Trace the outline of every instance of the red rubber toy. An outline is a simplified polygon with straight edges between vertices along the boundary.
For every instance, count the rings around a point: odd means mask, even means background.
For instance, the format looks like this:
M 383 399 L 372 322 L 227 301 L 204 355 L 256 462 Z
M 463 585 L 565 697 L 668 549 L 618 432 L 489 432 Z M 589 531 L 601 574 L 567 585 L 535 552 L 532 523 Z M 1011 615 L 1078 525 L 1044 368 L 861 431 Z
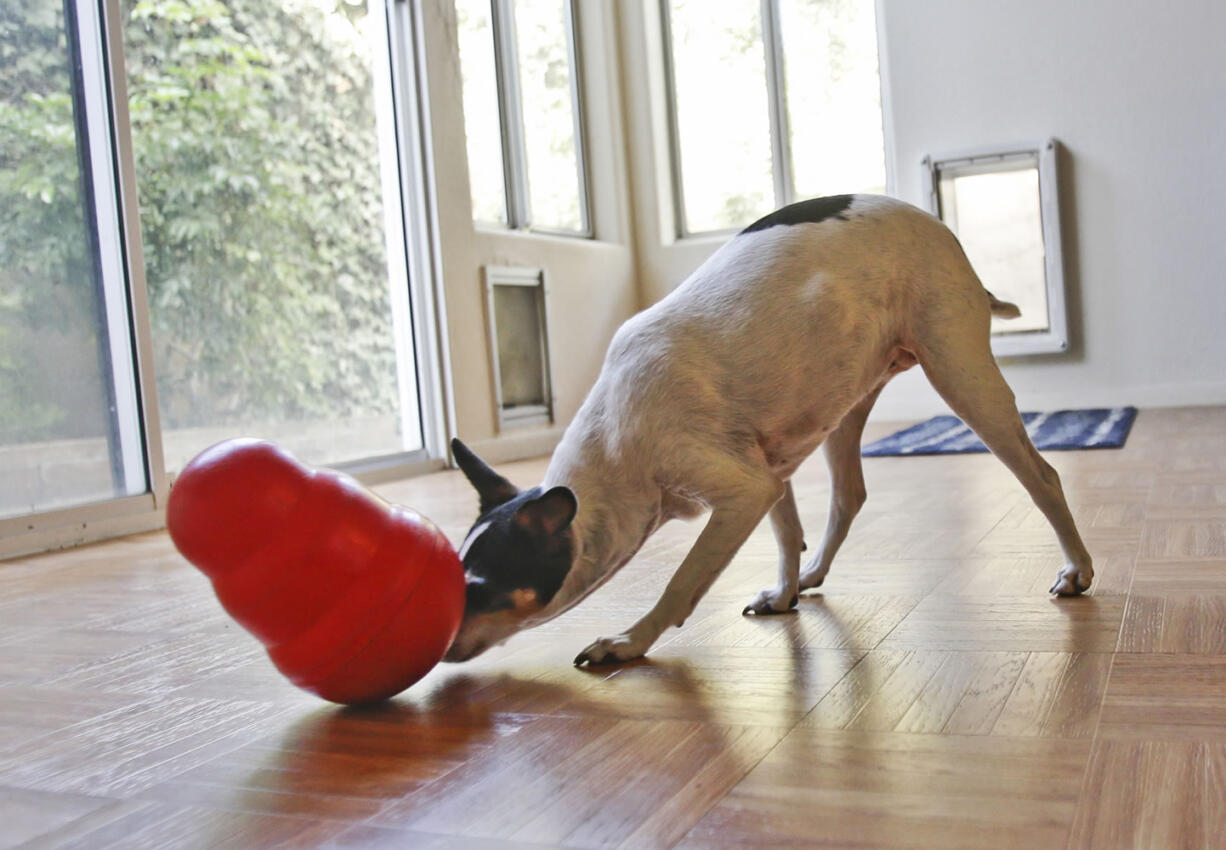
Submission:
M 183 469 L 171 490 L 167 506 L 167 528 L 182 555 L 208 576 L 224 609 L 265 645 L 275 666 L 296 685 L 334 703 L 359 704 L 388 698 L 410 686 L 437 664 L 457 633 L 464 609 L 464 580 L 459 558 L 439 528 L 415 511 L 383 501 L 344 473 L 308 467 L 271 442 L 235 438 L 206 449 Z

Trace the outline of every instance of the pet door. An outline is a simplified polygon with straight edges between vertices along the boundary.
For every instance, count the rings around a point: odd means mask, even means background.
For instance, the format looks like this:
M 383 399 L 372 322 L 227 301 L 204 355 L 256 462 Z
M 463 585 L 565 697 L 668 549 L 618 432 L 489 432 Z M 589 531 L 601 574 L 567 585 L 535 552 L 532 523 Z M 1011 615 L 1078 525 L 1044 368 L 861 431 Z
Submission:
M 496 400 L 501 428 L 535 424 L 550 424 L 553 420 L 553 400 L 551 387 L 545 276 L 543 270 L 486 266 L 485 271 L 487 302 Z
M 1056 168 L 1058 141 L 1050 139 L 1040 144 L 957 155 L 925 157 L 926 186 L 930 208 L 957 236 L 983 284 L 999 299 L 1017 304 L 1021 311 L 1020 319 L 992 319 L 992 351 L 999 356 L 1023 355 L 1066 351 L 1068 340 L 1057 193 Z

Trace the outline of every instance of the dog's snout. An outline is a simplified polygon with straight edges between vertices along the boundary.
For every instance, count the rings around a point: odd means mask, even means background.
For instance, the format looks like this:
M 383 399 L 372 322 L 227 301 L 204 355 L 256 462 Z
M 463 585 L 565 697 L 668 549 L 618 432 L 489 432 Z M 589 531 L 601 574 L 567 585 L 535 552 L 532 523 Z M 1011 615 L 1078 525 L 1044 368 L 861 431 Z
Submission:
M 482 644 L 476 643 L 462 646 L 454 642 L 444 655 L 443 661 L 453 663 L 460 663 L 469 660 L 482 652 L 486 648 Z

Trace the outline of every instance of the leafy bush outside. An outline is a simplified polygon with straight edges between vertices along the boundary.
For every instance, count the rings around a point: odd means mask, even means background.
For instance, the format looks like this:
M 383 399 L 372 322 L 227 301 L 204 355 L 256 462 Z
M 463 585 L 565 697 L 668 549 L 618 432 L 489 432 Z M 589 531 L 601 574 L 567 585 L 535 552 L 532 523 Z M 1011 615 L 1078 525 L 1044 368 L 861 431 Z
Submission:
M 371 69 L 363 35 L 364 3 L 281 0 L 123 0 L 125 59 L 159 400 L 164 429 L 268 420 L 329 419 L 392 413 L 397 401 Z M 96 310 L 83 225 L 72 102 L 68 93 L 62 6 L 25 1 L 0 23 L 0 381 L 0 444 L 98 434 L 98 404 L 62 380 L 67 362 L 97 362 Z M 69 342 L 48 346 L 47 329 L 57 329 Z

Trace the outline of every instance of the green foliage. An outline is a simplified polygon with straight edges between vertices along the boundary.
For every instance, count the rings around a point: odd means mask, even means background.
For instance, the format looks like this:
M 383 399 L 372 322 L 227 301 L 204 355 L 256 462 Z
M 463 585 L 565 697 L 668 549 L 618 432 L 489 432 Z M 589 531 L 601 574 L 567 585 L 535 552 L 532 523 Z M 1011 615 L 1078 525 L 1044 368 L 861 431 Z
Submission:
M 333 418 L 394 411 L 396 386 L 371 70 L 357 29 L 365 8 L 342 1 L 329 13 L 301 0 L 123 0 L 128 102 L 135 154 L 146 274 L 154 332 L 156 374 L 164 427 L 173 428 L 275 419 Z M 90 304 L 89 274 L 82 274 L 82 206 L 75 181 L 77 149 L 67 77 L 48 72 L 66 61 L 61 17 L 47 12 L 49 4 L 32 2 L 1 26 L 0 102 L 0 286 L 0 392 L 10 398 L 4 375 L 34 371 L 37 350 L 12 344 L 12 327 L 33 327 L 59 308 L 47 295 L 68 280 L 76 281 L 78 302 Z M 41 416 L 43 439 L 63 431 Z
M 253 418 L 320 418 L 392 410 L 395 385 L 370 67 L 349 43 L 329 35 L 329 19 L 312 5 L 249 0 L 141 0 L 124 4 L 129 13 L 126 37 L 130 105 L 163 415 L 171 427 Z
M 45 2 L 16 3 L 0 21 L 0 217 L 0 444 L 99 433 L 106 403 L 97 361 L 96 304 L 80 188 L 66 43 L 60 4 Z

